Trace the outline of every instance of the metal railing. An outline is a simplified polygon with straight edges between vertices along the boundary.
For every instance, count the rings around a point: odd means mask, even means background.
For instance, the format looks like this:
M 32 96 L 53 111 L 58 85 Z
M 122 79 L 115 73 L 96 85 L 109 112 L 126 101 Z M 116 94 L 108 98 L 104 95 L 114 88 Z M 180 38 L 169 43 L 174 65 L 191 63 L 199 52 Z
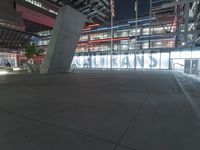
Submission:
M 200 68 L 190 68 L 191 70 L 189 75 L 198 79 L 200 79 Z
M 192 77 L 200 80 L 200 68 L 188 67 L 190 68 L 185 69 L 185 66 L 183 64 L 175 63 L 173 65 L 173 70 L 181 72 L 188 75 Z M 177 67 L 178 66 L 180 67 Z

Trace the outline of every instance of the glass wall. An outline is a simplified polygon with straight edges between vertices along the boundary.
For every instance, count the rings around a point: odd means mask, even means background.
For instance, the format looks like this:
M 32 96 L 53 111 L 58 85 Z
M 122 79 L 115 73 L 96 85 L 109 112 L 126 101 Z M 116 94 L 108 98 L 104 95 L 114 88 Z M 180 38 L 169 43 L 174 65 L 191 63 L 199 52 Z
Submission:
M 200 52 L 197 48 L 193 50 L 189 49 L 187 50 L 178 51 L 166 52 L 161 52 L 145 53 L 141 53 L 136 55 L 136 68 L 139 69 L 173 69 L 178 70 L 183 72 L 187 72 L 186 70 L 188 66 L 187 67 L 187 63 L 190 63 L 189 67 L 193 69 L 196 67 L 196 69 L 200 70 Z M 97 55 L 85 56 L 75 56 L 72 64 L 76 64 L 78 68 L 111 68 L 111 55 L 105 55 L 95 54 Z M 134 62 L 135 64 L 135 55 L 133 54 L 114 54 L 112 57 L 112 68 L 127 69 L 132 69 L 135 67 Z
M 136 68 L 139 69 L 169 69 L 169 53 L 142 53 L 136 55 Z M 96 54 L 98 55 L 84 56 L 75 56 L 73 60 L 72 64 L 74 64 L 79 68 L 111 68 L 111 55 L 100 55 Z M 133 69 L 135 65 L 134 66 L 135 59 L 135 55 L 133 54 L 119 54 L 117 55 L 113 55 L 112 58 L 112 68 L 121 69 Z
M 82 34 L 79 40 L 79 44 L 76 50 L 78 52 L 87 52 L 92 51 L 96 52 L 101 51 L 109 51 L 111 50 L 110 46 L 111 44 L 110 35 L 110 31 L 102 31 L 94 32 L 90 31 L 92 32 Z M 151 40 L 148 39 L 150 39 L 149 34 L 149 28 L 142 28 L 137 30 L 138 35 L 142 35 L 143 36 L 138 36 L 137 43 L 137 49 L 139 50 L 143 50 L 151 48 L 173 48 L 175 45 L 175 39 L 174 37 L 170 38 L 166 37 L 156 38 L 151 38 Z M 136 47 L 136 42 L 135 38 L 136 30 L 131 28 L 129 29 L 119 30 L 115 29 L 114 34 L 114 51 L 126 51 L 130 50 L 134 51 Z M 38 45 L 41 46 L 47 46 L 49 42 L 51 31 L 44 31 L 38 33 L 38 34 L 43 37 L 38 41 Z M 151 31 L 157 34 L 164 32 L 162 28 L 155 27 Z
M 5 66 L 9 63 L 11 66 L 12 67 L 17 67 L 17 55 L 16 54 L 8 53 L 0 53 L 0 67 L 4 67 Z
M 180 51 L 172 52 L 171 55 L 171 60 L 172 68 L 173 70 L 177 70 L 193 76 L 198 76 L 200 79 L 200 48 L 190 48 L 192 49 L 187 49 Z

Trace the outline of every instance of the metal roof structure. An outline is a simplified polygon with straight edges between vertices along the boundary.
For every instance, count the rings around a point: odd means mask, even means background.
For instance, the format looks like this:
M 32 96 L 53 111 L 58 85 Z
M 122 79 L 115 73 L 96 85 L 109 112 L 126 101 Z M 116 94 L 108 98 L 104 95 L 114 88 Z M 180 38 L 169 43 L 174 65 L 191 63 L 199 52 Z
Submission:
M 151 22 L 151 26 L 159 26 L 163 28 L 168 35 L 173 33 L 175 37 L 176 35 L 176 47 L 188 46 L 191 47 L 199 45 L 200 41 L 200 35 L 199 31 L 200 27 L 200 21 L 199 23 L 200 17 L 200 1 L 198 0 L 151 0 L 151 10 L 150 8 L 151 14 L 150 12 L 151 17 L 155 17 L 157 19 L 153 22 Z
M 50 4 L 59 8 L 60 7 L 62 7 L 64 5 L 68 5 L 82 13 L 88 17 L 88 22 L 95 23 L 93 22 L 103 23 L 107 23 L 110 16 L 109 14 L 110 14 L 109 4 L 109 0 L 41 0 L 41 2 Z
M 30 41 L 32 36 L 36 36 L 36 35 L 29 33 L 17 30 L 10 29 L 6 28 L 0 27 L 0 48 L 19 48 L 23 47 L 23 45 Z

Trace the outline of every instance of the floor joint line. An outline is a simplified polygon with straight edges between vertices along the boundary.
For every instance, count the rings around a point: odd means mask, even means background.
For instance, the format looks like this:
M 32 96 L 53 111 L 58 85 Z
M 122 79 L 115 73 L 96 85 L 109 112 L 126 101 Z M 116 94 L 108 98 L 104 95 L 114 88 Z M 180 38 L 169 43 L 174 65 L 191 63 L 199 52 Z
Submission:
M 147 99 L 151 94 L 152 93 L 148 93 L 146 97 L 145 96 L 144 101 L 142 105 L 137 109 L 135 115 L 134 113 L 133 117 L 129 123 L 127 127 L 122 134 L 116 144 L 113 150 L 116 150 L 118 146 L 119 146 L 121 141 L 127 132 L 131 125 L 132 124 L 133 124 L 138 115 L 143 108 L 147 100 Z

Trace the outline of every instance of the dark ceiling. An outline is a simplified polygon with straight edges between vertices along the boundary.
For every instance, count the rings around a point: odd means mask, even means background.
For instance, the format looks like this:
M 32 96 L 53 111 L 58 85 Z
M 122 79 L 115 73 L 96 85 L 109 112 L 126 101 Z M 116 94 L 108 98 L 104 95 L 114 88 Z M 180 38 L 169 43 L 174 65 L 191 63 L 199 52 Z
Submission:
M 45 1 L 52 4 L 53 5 L 60 7 L 62 7 L 64 5 L 69 5 L 80 12 L 88 16 L 88 22 L 93 22 L 91 23 L 97 22 L 101 22 L 105 23 L 108 22 L 110 16 L 109 5 L 109 0 L 42 0 L 43 2 Z

